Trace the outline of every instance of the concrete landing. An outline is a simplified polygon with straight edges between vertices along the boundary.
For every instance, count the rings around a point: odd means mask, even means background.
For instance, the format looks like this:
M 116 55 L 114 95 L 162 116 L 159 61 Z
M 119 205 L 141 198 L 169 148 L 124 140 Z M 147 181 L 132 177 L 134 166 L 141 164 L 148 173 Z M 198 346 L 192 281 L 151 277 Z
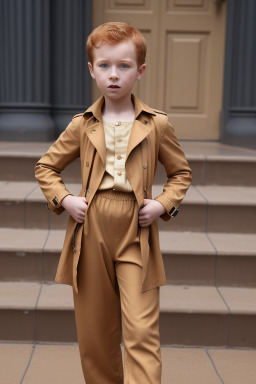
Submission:
M 162 346 L 161 350 L 162 354 L 163 366 L 162 384 L 255 384 L 256 380 L 256 350 L 251 349 L 231 349 L 168 347 Z M 84 384 L 78 348 L 77 344 L 37 344 L 15 343 L 0 343 L 0 384 Z

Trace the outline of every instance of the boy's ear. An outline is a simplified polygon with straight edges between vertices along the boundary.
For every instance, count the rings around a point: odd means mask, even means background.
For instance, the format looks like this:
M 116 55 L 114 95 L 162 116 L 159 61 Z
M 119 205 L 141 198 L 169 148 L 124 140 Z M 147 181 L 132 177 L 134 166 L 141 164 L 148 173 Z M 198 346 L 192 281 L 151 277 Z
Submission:
M 146 68 L 146 64 L 145 63 L 141 65 L 138 70 L 137 80 L 140 80 L 143 76 L 145 72 Z
M 95 79 L 95 75 L 93 69 L 93 65 L 89 62 L 88 61 L 88 66 L 90 74 L 93 79 Z

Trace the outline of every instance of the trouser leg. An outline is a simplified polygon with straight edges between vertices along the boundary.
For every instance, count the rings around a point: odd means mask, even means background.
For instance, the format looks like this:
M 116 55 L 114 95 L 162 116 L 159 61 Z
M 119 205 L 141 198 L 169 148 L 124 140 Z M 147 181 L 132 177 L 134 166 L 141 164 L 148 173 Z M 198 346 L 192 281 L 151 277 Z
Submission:
M 125 350 L 124 361 L 124 384 L 136 384 L 140 383 L 147 384 L 161 384 L 161 357 L 159 335 L 159 288 L 157 288 L 141 293 L 141 268 L 137 265 L 130 263 L 118 263 L 116 266 L 117 277 L 120 291 L 122 318 L 123 337 Z
M 82 251 L 79 262 L 78 269 L 78 294 L 74 292 L 74 300 L 76 323 L 81 362 L 86 384 L 123 384 L 123 376 L 122 357 L 120 345 L 121 339 L 121 326 L 120 303 L 118 287 L 115 276 L 114 264 L 111 258 L 107 256 L 104 244 L 101 235 L 102 229 L 97 224 L 93 218 L 89 223 L 90 227 L 90 236 L 84 236 L 82 243 Z M 94 208 L 91 207 L 91 216 L 95 215 Z

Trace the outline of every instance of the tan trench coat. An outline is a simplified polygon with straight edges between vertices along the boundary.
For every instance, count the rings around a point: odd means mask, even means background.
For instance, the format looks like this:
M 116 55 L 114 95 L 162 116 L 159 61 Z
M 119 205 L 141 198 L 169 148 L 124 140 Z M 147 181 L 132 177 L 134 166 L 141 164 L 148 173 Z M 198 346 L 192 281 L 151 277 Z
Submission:
M 185 156 L 180 147 L 165 113 L 152 109 L 132 95 L 135 108 L 135 119 L 130 136 L 127 150 L 125 166 L 128 178 L 136 197 L 139 207 L 143 207 L 144 198 L 152 199 L 152 186 L 157 166 L 158 160 L 164 165 L 167 176 L 167 180 L 162 192 L 156 199 L 163 204 L 167 212 L 171 211 L 173 207 L 177 208 L 184 197 L 191 181 L 191 171 L 186 160 Z M 36 164 L 35 174 L 41 188 L 48 202 L 48 209 L 60 215 L 64 210 L 60 205 L 62 199 L 70 193 L 66 188 L 60 175 L 67 165 L 80 156 L 81 164 L 81 170 L 82 188 L 79 196 L 84 196 L 90 169 L 93 158 L 94 149 L 96 150 L 92 168 L 89 188 L 87 213 L 90 208 L 90 204 L 97 190 L 105 171 L 105 161 L 106 155 L 105 138 L 101 112 L 104 101 L 103 96 L 82 114 L 76 115 L 62 134 Z M 158 224 L 156 219 L 149 227 L 140 228 L 140 239 L 143 268 L 142 269 L 142 292 L 166 284 L 166 280 L 162 257 L 160 250 L 158 232 Z M 72 248 L 72 240 L 76 222 L 70 216 L 55 280 L 59 283 L 70 284 L 78 293 L 77 278 L 77 270 L 81 247 L 82 232 L 87 230 L 86 225 L 81 225 L 75 237 L 75 253 Z M 172 217 L 166 212 L 161 219 L 168 220 Z

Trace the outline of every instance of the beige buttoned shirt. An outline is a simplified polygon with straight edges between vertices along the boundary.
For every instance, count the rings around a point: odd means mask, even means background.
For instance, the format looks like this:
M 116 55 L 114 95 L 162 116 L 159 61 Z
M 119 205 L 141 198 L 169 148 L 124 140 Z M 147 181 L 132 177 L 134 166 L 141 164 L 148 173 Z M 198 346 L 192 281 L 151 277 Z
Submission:
M 128 143 L 133 121 L 129 122 L 118 121 L 112 122 L 107 121 L 103 118 L 103 123 L 105 135 L 106 151 L 106 170 L 98 190 L 113 189 L 119 191 L 127 192 L 131 192 L 132 188 L 127 177 L 125 169 L 125 162 Z

